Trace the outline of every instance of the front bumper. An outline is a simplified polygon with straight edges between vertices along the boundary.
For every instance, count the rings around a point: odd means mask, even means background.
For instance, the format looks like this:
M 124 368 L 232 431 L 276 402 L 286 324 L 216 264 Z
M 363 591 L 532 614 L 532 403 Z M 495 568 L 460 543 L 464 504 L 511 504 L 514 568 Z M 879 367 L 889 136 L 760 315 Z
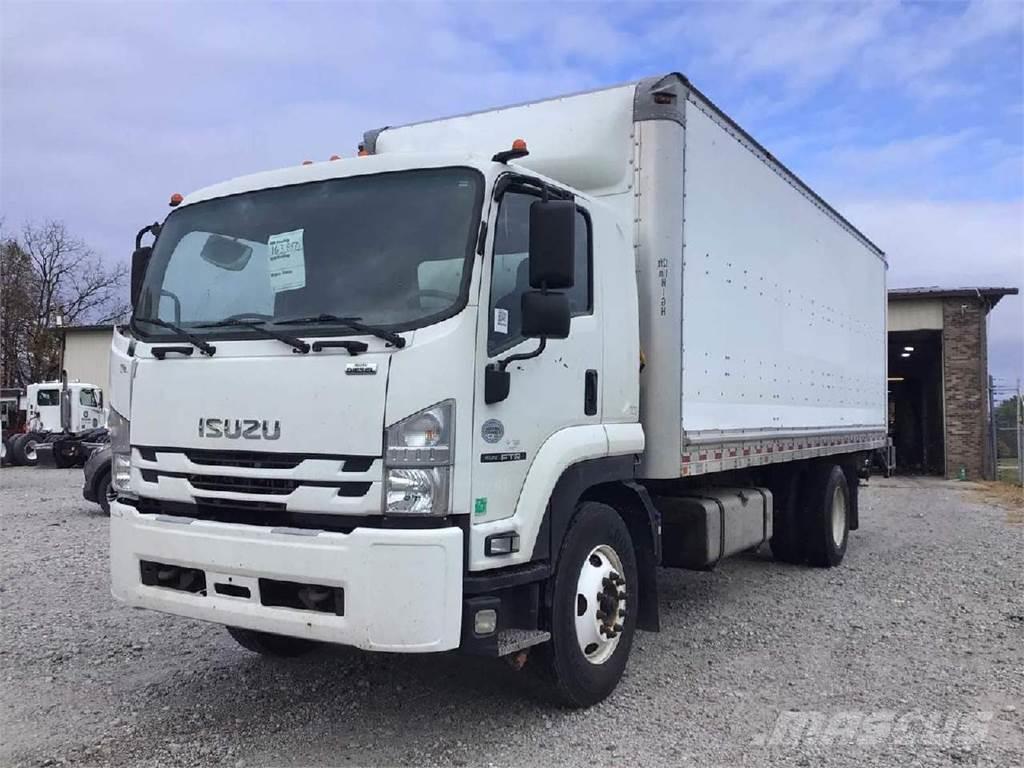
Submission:
M 463 579 L 463 532 L 458 528 L 411 530 L 358 528 L 347 534 L 301 529 L 265 528 L 138 513 L 134 508 L 116 501 L 111 503 L 111 580 L 113 596 L 130 605 L 244 628 L 352 646 L 372 651 L 431 652 L 450 650 L 460 646 Z M 344 591 L 344 615 L 262 604 L 259 579 L 341 587 Z M 140 561 L 149 561 L 205 571 L 207 588 L 202 594 L 142 584 Z M 248 598 L 216 593 L 214 584 L 227 583 L 249 590 Z

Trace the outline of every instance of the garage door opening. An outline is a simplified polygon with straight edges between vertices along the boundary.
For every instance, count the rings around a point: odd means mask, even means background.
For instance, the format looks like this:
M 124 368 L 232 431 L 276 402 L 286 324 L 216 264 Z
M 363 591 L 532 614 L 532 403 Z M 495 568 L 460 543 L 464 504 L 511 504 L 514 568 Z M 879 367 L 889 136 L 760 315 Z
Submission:
M 936 330 L 889 332 L 888 353 L 889 424 L 896 454 L 897 470 L 904 473 L 943 475 L 945 470 L 943 395 L 942 333 Z

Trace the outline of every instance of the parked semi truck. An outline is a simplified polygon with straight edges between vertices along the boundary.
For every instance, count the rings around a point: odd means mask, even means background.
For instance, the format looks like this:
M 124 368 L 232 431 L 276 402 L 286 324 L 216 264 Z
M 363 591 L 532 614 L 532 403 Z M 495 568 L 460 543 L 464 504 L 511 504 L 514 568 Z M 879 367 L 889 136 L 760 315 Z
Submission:
M 323 641 L 388 652 L 461 651 L 509 659 L 552 697 L 570 706 L 589 706 L 611 693 L 624 671 L 635 631 L 659 629 L 658 566 L 710 569 L 724 557 L 769 542 L 776 560 L 826 567 L 839 565 L 858 522 L 857 469 L 869 452 L 886 444 L 886 264 L 883 252 L 678 73 L 607 89 L 366 133 L 359 156 L 250 175 L 174 198 L 168 218 L 139 232 L 132 264 L 133 317 L 112 342 L 112 594 L 128 604 L 225 624 L 239 644 L 265 655 L 296 655 Z
M 39 463 L 42 454 L 48 464 L 65 467 L 84 462 L 89 450 L 90 440 L 103 431 L 106 420 L 102 389 L 94 384 L 62 380 L 31 383 L 25 388 L 25 392 L 17 401 L 17 408 L 24 412 L 21 419 L 21 429 L 6 435 L 4 457 L 14 464 L 31 466 Z

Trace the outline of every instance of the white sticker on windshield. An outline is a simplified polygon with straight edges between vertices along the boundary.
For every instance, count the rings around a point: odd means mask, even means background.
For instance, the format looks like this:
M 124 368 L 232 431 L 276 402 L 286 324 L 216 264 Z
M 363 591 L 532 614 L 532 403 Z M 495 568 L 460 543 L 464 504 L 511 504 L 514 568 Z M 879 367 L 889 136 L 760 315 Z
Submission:
M 293 231 L 271 235 L 268 239 L 268 264 L 271 289 L 276 293 L 305 287 L 306 282 L 303 237 L 303 228 Z
M 507 309 L 501 308 L 494 308 L 494 330 L 496 333 L 507 334 L 508 332 L 509 314 Z

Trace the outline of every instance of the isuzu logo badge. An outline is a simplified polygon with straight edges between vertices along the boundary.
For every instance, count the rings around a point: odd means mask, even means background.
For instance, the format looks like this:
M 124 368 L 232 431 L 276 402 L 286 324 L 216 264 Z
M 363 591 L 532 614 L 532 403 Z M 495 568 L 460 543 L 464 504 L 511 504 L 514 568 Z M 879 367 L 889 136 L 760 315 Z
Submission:
M 347 363 L 345 369 L 346 375 L 375 375 L 377 371 L 377 363 Z
M 277 440 L 280 436 L 280 420 L 236 419 L 225 419 L 201 417 L 198 424 L 198 434 L 200 438 L 218 438 L 259 440 Z

